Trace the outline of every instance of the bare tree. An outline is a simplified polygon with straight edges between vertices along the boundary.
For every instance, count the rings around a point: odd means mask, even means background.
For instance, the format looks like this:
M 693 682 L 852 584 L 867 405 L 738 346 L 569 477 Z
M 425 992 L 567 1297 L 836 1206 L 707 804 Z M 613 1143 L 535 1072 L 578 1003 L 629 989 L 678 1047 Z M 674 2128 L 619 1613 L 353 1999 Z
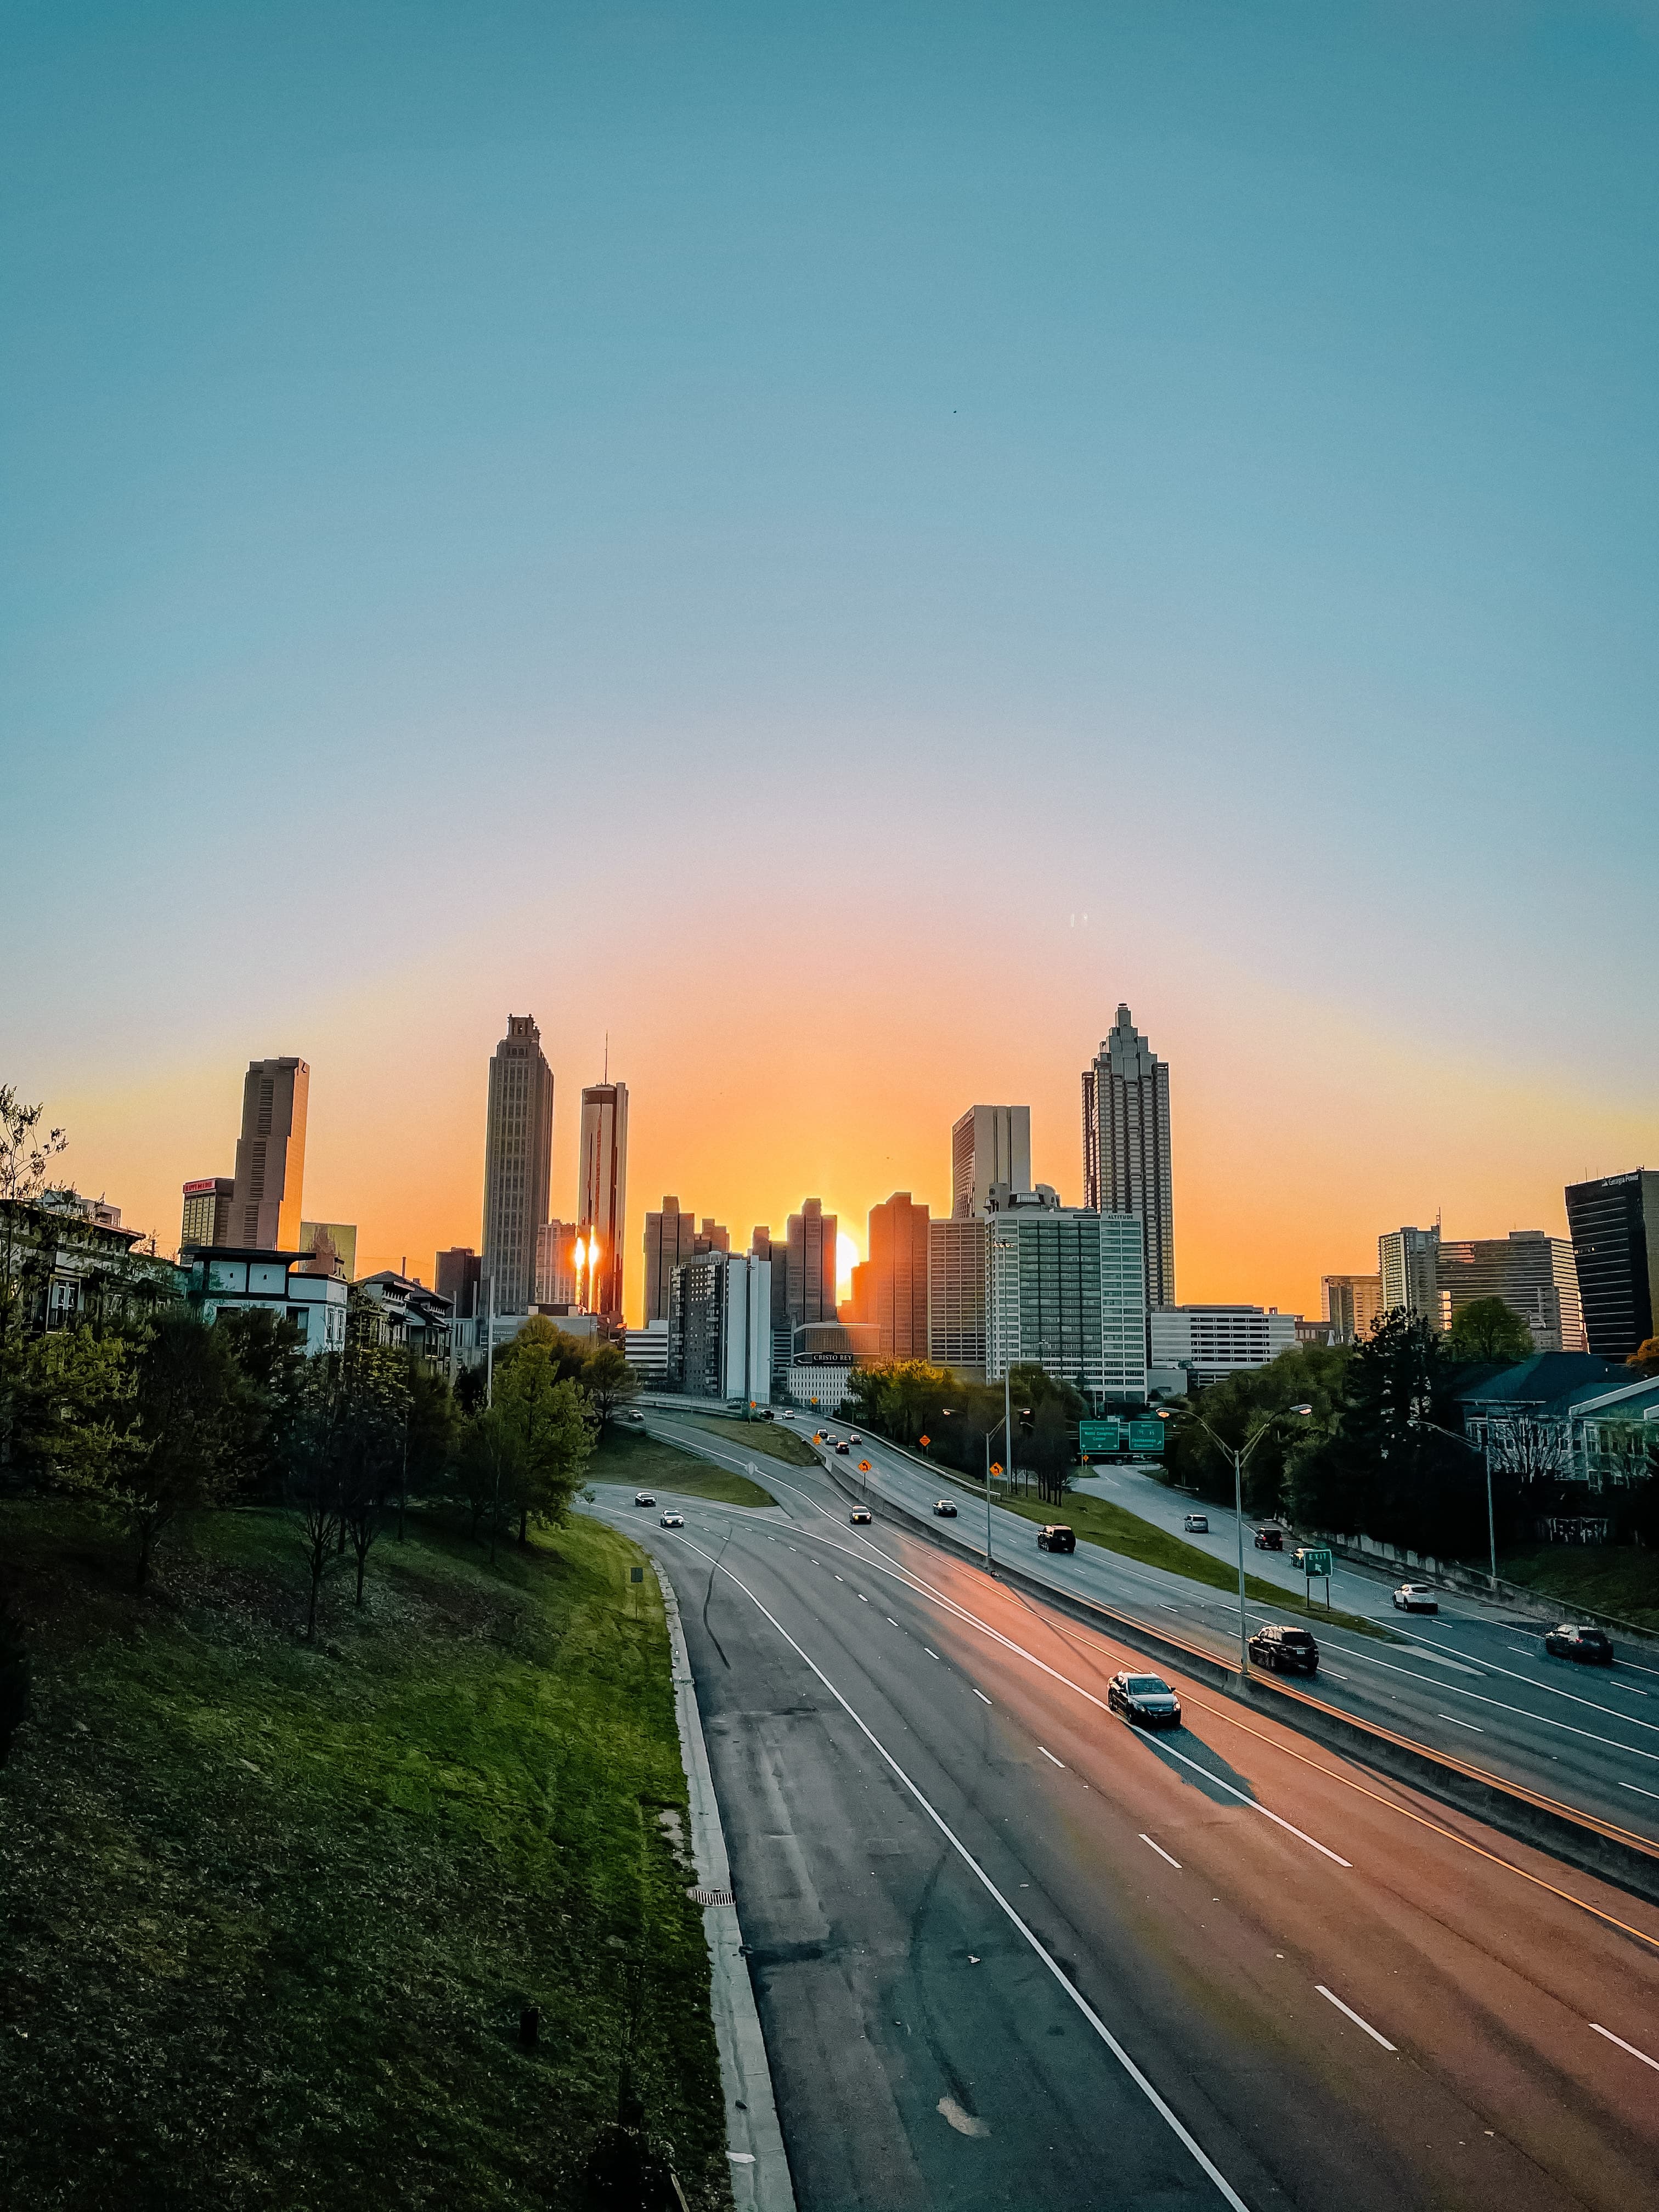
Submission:
M 1492 1468 L 1511 1475 L 1522 1486 L 1553 1481 L 1569 1474 L 1571 1464 L 1571 1438 L 1565 1423 L 1546 1420 L 1534 1414 L 1523 1414 L 1502 1423 L 1488 1425 L 1487 1449 Z

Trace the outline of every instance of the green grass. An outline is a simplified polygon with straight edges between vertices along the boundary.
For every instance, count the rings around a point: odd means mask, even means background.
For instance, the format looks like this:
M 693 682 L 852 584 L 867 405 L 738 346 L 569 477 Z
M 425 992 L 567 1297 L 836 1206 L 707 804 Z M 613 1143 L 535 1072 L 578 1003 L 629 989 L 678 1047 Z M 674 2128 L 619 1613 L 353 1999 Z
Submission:
M 431 1524 L 376 1547 L 361 1614 L 344 1572 L 328 1585 L 319 1644 L 302 1644 L 303 1582 L 283 1517 L 253 1510 L 210 1516 L 162 1554 L 153 1594 L 140 1601 L 101 1529 L 69 1507 L 3 1504 L 0 1537 L 35 1661 L 36 1711 L 0 1778 L 0 2206 L 170 2212 L 356 2212 L 356 2208 L 576 2207 L 586 2148 L 617 2108 L 619 2054 L 636 1987 L 634 2077 L 653 2130 L 672 2139 L 687 2197 L 708 2209 L 731 2202 L 704 1936 L 676 1836 L 685 1812 L 665 1626 L 654 1582 L 629 1583 L 635 1547 L 585 1519 L 488 1569 L 477 1549 Z M 517 2047 L 520 2006 L 543 2008 L 540 2048 Z
M 1026 1498 L 997 1499 L 999 1507 L 1038 1525 L 1060 1518 L 1073 1528 L 1079 1540 L 1091 1542 L 1137 1561 L 1237 1595 L 1237 1569 L 1105 1499 L 1074 1490 L 1058 1510 Z M 1247 1597 L 1282 1613 L 1304 1615 L 1387 1640 L 1395 1640 L 1375 1623 L 1317 1603 L 1308 1604 L 1302 1595 L 1247 1573 Z
M 769 1492 L 748 1478 L 699 1458 L 677 1446 L 640 1431 L 612 1425 L 587 1467 L 589 1480 L 629 1484 L 635 1487 L 672 1488 L 682 1493 L 744 1507 L 766 1507 L 777 1503 Z
M 1500 1577 L 1546 1595 L 1559 1598 L 1565 1611 L 1575 1607 L 1605 1613 L 1636 1626 L 1659 1632 L 1659 1553 L 1632 1546 L 1550 1547 L 1499 1557 Z
M 815 1466 L 819 1463 L 810 1443 L 788 1423 L 728 1419 L 715 1416 L 690 1413 L 678 1417 L 690 1425 L 702 1427 L 757 1454 L 783 1463 L 800 1467 Z

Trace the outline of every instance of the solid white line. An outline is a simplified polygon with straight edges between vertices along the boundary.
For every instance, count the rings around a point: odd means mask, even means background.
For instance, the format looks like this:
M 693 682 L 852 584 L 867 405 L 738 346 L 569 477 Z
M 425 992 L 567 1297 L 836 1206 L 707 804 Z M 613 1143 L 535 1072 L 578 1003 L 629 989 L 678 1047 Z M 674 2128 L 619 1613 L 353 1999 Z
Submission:
M 974 1694 L 989 1705 L 993 1702 L 985 1693 L 970 1685 Z
M 1079 1990 L 1075 1989 L 1056 1960 L 921 1790 L 823 1672 L 756 1595 L 728 1567 L 720 1570 L 740 1589 L 819 1680 L 996 1903 L 1131 2079 L 1207 2176 L 1233 2212 L 1249 2212 L 1247 2205 Z M 687 1547 L 718 1567 L 715 1557 L 690 1544 Z
M 1180 1871 L 1181 1863 L 1174 1859 L 1172 1856 L 1148 1835 L 1141 1832 L 1139 1838 L 1175 1869 Z
M 1626 2040 L 1599 2024 L 1590 2022 L 1592 2030 L 1659 2072 L 1659 2062 Z
M 1385 2050 L 1393 2053 L 1397 2048 L 1360 2015 L 1322 1984 L 1316 1984 L 1317 1991 Z
M 1037 1747 L 1043 1756 L 1064 1771 L 1064 1763 L 1060 1760 L 1042 1746 L 1038 1744 Z
M 1485 1729 L 1474 1723 L 1449 1714 L 1440 1713 L 1436 1716 L 1453 1724 L 1459 1725 L 1477 1733 L 1485 1733 Z

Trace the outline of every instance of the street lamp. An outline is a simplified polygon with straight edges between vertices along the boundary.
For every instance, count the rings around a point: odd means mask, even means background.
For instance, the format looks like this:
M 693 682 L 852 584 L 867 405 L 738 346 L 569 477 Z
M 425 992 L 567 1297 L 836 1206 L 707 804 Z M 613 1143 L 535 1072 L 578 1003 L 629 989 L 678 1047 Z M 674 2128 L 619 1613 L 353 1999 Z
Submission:
M 1231 1457 L 1235 1470 L 1235 1502 L 1237 1560 L 1238 1622 L 1241 1676 L 1249 1676 L 1249 1641 L 1246 1610 L 1246 1583 L 1243 1532 L 1243 1523 L 1242 1481 L 1243 1466 L 1279 1416 L 1271 1416 L 1242 1448 L 1226 1443 L 1193 1408 L 1158 1407 L 1158 1417 L 1165 1421 L 1181 1419 L 1196 1422 L 1220 1450 Z M 1312 1404 L 1302 1403 L 1285 1409 L 1289 1414 L 1304 1418 L 1313 1414 Z
M 1498 1590 L 1495 1523 L 1489 1443 L 1484 1431 L 1480 1443 L 1418 1413 L 1408 1416 L 1407 1425 L 1427 1428 L 1477 1454 L 1482 1461 L 1485 1481 L 1489 1541 L 1489 1577 L 1494 1596 Z

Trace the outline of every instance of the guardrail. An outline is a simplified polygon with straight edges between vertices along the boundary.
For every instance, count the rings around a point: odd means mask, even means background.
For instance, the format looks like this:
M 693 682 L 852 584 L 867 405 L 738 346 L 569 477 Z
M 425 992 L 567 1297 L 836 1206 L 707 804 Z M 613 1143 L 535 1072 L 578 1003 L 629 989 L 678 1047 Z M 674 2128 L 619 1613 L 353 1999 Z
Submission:
M 1010 1560 L 998 1559 L 993 1571 L 1001 1581 L 1111 1635 L 1129 1648 L 1174 1667 L 1393 1780 L 1411 1785 L 1454 1809 L 1473 1814 L 1512 1839 L 1528 1844 L 1651 1903 L 1659 1904 L 1659 1849 L 1628 1831 L 1377 1724 L 1357 1718 L 1276 1679 L 1251 1675 L 1176 1636 L 1101 1602 L 1066 1590 Z M 902 1522 L 945 1550 L 968 1549 L 944 1546 L 933 1521 L 888 1496 L 864 1494 L 831 1456 L 824 1471 L 845 1496 L 885 1517 Z

